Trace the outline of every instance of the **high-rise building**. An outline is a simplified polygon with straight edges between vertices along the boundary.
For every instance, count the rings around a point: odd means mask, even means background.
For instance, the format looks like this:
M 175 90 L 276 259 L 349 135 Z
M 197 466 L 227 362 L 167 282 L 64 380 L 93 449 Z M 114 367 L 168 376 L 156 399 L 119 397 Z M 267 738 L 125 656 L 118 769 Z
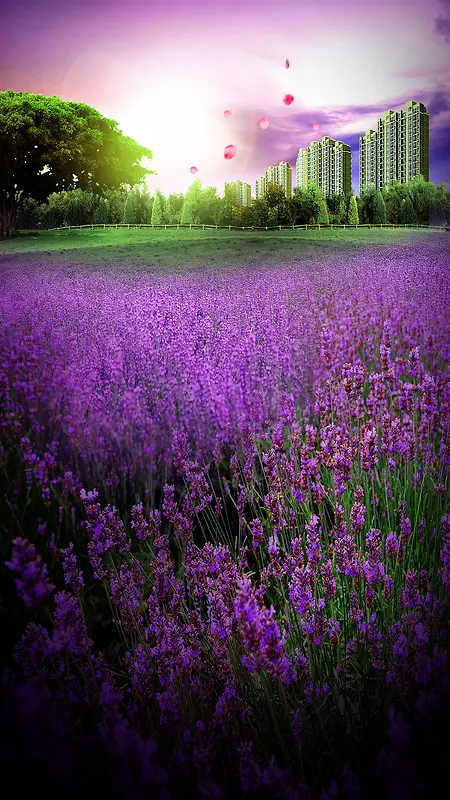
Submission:
M 421 174 L 425 181 L 429 181 L 429 115 L 424 105 L 413 100 L 406 103 L 406 106 L 402 113 L 404 128 L 404 153 L 400 153 L 400 162 L 402 166 L 400 173 L 405 175 L 405 182 L 409 180 L 417 174 Z
M 262 176 L 256 180 L 255 187 L 255 197 L 256 199 L 260 199 L 264 196 L 266 189 L 266 180 L 265 176 Z
M 342 142 L 334 140 L 325 135 L 320 142 L 314 141 L 306 148 L 301 148 L 298 153 L 296 169 L 297 175 L 297 187 L 305 188 L 308 183 L 313 183 L 320 187 L 326 196 L 338 193 L 346 193 L 351 191 L 351 150 L 350 146 Z
M 360 139 L 359 160 L 360 192 L 372 185 L 378 189 L 395 181 L 406 183 L 416 175 L 421 174 L 425 180 L 429 181 L 429 116 L 424 105 L 416 101 L 412 100 L 407 102 L 405 108 L 398 111 L 388 110 L 378 119 L 377 132 L 370 130 Z M 376 169 L 374 173 L 374 158 L 376 163 Z
M 281 161 L 278 166 L 278 178 L 277 183 L 284 189 L 285 195 L 288 199 L 292 197 L 292 169 L 289 163 L 284 161 Z
M 301 148 L 298 153 L 296 164 L 296 187 L 302 188 L 306 187 L 308 180 L 308 154 L 309 156 L 308 148 Z
M 289 163 L 283 161 L 277 166 L 271 166 L 266 170 L 264 178 L 265 180 L 265 191 L 267 188 L 268 184 L 272 183 L 282 187 L 287 198 L 292 197 L 292 169 Z
M 334 147 L 334 183 L 332 183 L 332 194 L 348 193 L 351 191 L 352 183 L 352 155 L 350 146 L 340 141 L 336 141 Z
M 369 129 L 364 136 L 360 137 L 359 150 L 359 188 L 360 194 L 363 189 L 371 186 L 376 187 L 378 180 L 377 174 L 378 166 L 378 155 L 377 132 L 371 129 Z
M 251 188 L 249 184 L 238 180 L 230 183 L 225 183 L 224 195 L 228 200 L 235 205 L 246 206 L 250 205 L 251 199 Z

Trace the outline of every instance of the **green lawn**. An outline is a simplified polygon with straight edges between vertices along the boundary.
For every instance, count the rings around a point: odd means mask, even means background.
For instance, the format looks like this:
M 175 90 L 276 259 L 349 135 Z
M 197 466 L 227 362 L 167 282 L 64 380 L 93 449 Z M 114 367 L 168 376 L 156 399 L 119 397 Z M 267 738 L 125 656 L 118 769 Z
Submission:
M 147 267 L 156 272 L 201 267 L 268 264 L 295 259 L 307 259 L 342 254 L 349 249 L 365 246 L 386 246 L 405 243 L 411 244 L 426 237 L 445 236 L 449 234 L 426 230 L 362 229 L 259 231 L 119 229 L 102 230 L 22 232 L 17 238 L 0 242 L 0 263 L 28 260 L 32 257 L 34 262 L 44 261 L 48 255 L 59 262 L 101 266 L 116 265 Z

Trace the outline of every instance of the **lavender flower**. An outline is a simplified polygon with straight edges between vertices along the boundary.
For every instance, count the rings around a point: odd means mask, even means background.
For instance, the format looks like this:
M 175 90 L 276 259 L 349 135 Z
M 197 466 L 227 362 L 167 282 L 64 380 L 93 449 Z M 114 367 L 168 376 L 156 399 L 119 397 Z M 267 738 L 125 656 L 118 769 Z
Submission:
M 33 545 L 28 540 L 18 537 L 13 540 L 12 556 L 10 561 L 5 561 L 5 565 L 12 571 L 20 576 L 15 579 L 15 583 L 17 591 L 27 607 L 35 606 L 50 595 L 54 589 L 54 585 L 49 582 L 47 567 L 42 561 L 41 557 L 37 554 Z

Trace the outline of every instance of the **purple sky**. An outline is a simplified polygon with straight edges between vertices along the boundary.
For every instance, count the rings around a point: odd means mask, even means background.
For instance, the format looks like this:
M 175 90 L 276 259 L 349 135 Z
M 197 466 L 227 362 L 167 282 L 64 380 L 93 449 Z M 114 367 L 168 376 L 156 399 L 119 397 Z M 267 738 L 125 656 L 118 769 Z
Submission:
M 222 194 L 224 181 L 239 179 L 249 181 L 254 195 L 254 182 L 268 166 L 287 159 L 294 169 L 298 149 L 325 135 L 349 143 L 353 152 L 353 191 L 358 192 L 358 139 L 388 108 L 399 109 L 411 98 L 425 103 L 430 114 L 430 181 L 450 183 L 450 0 L 340 0 L 312 3 L 308 0 L 160 0 L 99 0 L 74 3 L 63 0 L 3 0 L 0 16 L 0 89 L 35 92 L 87 103 L 118 122 L 123 131 L 153 151 L 152 167 L 159 175 L 148 178 L 150 189 L 185 192 L 193 179 L 189 169 L 194 164 L 204 185 L 215 185 Z M 223 156 L 225 146 L 232 143 L 238 148 L 236 158 L 226 161 Z M 264 115 L 272 120 L 266 131 L 258 128 L 257 121 Z M 286 107 L 281 100 L 286 93 L 294 94 L 294 103 Z M 225 109 L 232 110 L 229 119 L 222 116 Z M 292 66 L 285 70 L 286 57 Z

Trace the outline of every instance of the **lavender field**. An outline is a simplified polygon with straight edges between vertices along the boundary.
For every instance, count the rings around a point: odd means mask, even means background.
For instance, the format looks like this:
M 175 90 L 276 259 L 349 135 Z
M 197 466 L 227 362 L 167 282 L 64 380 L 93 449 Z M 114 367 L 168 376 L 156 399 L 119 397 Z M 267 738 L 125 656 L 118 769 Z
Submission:
M 337 798 L 440 796 L 441 784 L 450 778 L 442 729 L 449 696 L 450 510 L 448 484 L 450 445 L 450 248 L 447 234 L 418 234 L 404 241 L 332 249 L 251 263 L 238 260 L 221 268 L 219 246 L 212 267 L 160 271 L 81 264 L 74 258 L 28 253 L 0 260 L 1 590 L 6 718 L 22 717 L 32 785 L 72 787 L 74 792 L 103 790 L 109 779 L 111 796 Z M 13 771 L 15 741 L 3 742 L 3 760 Z

